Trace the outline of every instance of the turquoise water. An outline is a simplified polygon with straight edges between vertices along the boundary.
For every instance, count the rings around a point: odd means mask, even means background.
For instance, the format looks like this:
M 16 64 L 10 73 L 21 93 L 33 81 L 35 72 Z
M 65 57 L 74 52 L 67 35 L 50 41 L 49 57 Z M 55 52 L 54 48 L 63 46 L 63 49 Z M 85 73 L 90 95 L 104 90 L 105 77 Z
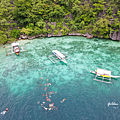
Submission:
M 4 115 L 0 114 L 0 120 L 56 120 L 120 120 L 120 78 L 112 80 L 112 84 L 108 84 L 92 80 L 96 76 L 90 73 L 90 70 L 95 70 L 98 68 L 104 69 L 112 71 L 112 75 L 120 76 L 120 70 L 119 72 L 120 64 L 120 42 L 107 40 L 95 38 L 91 39 L 86 39 L 85 37 L 77 36 L 66 36 L 64 37 L 58 37 L 46 38 L 30 40 L 24 40 L 19 43 L 27 43 L 26 45 L 27 51 L 20 53 L 20 57 L 13 54 L 10 56 L 5 56 L 5 48 L 2 46 L 0 46 L 0 95 L 0 112 L 4 111 L 7 108 L 9 108 L 9 112 Z M 52 50 L 56 49 L 65 53 L 70 57 L 67 60 L 68 64 L 66 64 L 59 62 L 55 64 L 51 62 L 47 57 L 52 54 Z M 45 110 L 41 105 L 44 100 L 45 103 L 45 107 L 49 107 L 49 103 L 54 103 L 54 106 L 59 108 L 56 110 Z M 52 94 L 50 98 L 52 102 L 47 102 L 45 96 L 42 96 L 48 91 L 56 91 L 57 93 Z M 119 105 L 112 105 L 108 106 L 109 101 Z M 52 84 L 49 86 L 44 86 L 47 82 Z M 59 102 L 65 98 L 66 99 L 63 103 Z M 43 89 L 47 87 L 46 91 Z M 43 79 L 39 78 L 43 77 Z

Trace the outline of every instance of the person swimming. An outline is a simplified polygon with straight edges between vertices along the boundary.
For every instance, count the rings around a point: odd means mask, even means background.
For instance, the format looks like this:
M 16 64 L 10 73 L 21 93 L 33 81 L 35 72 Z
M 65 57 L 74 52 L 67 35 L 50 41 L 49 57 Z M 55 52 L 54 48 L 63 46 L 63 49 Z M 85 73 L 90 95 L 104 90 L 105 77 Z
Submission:
M 51 99 L 50 98 L 46 98 L 46 102 L 47 101 L 51 102 Z
M 65 98 L 61 101 L 59 102 L 63 103 L 66 99 Z
M 49 103 L 49 108 L 54 106 L 54 103 L 50 104 Z
M 45 104 L 45 102 L 42 103 Z
M 44 107 L 45 110 L 48 110 L 48 108 Z
M 44 89 L 46 92 L 47 88 L 47 87 L 45 87 Z
M 51 91 L 49 94 L 49 97 L 51 97 Z
M 7 107 L 6 110 L 0 113 L 4 115 L 8 110 L 9 112 L 9 109 Z
M 9 111 L 8 107 L 7 109 L 6 107 L 6 112 Z

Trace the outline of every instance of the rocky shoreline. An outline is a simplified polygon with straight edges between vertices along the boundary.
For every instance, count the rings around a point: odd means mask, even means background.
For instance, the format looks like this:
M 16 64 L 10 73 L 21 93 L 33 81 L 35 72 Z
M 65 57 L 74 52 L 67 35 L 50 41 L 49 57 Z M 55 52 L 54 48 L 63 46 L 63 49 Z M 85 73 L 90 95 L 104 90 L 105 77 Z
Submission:
M 44 35 L 42 34 L 34 36 L 30 37 L 32 36 L 22 35 L 21 34 L 18 40 L 25 39 L 29 39 L 29 40 L 41 37 L 56 37 L 65 36 L 61 34 L 56 35 L 52 34 L 48 33 L 50 34 L 46 34 Z M 87 33 L 86 34 L 76 33 L 72 32 L 74 33 L 69 33 L 66 35 L 71 36 L 83 36 L 88 38 L 86 39 L 92 39 L 94 36 Z
M 25 39 L 29 39 L 29 40 L 41 37 L 55 37 L 66 36 L 64 35 L 62 35 L 61 30 L 63 28 L 60 28 L 58 33 L 57 34 L 57 35 L 54 34 L 54 30 L 49 26 L 48 27 L 48 23 L 52 25 L 54 25 L 56 31 L 56 22 L 46 22 L 46 27 L 44 28 L 48 29 L 46 30 L 51 29 L 52 33 L 46 33 L 45 35 L 41 34 L 40 35 L 32 36 L 24 35 L 26 34 L 20 35 L 20 36 L 18 40 Z M 88 38 L 86 39 L 92 39 L 93 37 L 104 38 L 103 36 L 97 37 L 99 36 L 95 36 L 93 35 L 88 33 L 88 32 L 84 34 L 82 34 L 77 31 L 73 31 L 71 34 L 70 32 L 65 35 L 67 35 L 70 36 L 68 35 L 73 36 L 83 36 Z M 115 32 L 114 30 L 114 32 L 109 34 L 109 38 L 108 39 L 120 41 L 120 30 L 119 28 L 119 32 Z M 67 27 L 70 31 L 69 27 L 64 23 L 66 22 L 63 22 L 63 26 Z
M 49 33 L 44 35 L 42 34 L 34 36 L 30 37 L 32 36 L 22 35 L 21 34 L 18 40 L 25 39 L 29 39 L 29 40 L 41 37 L 56 37 L 65 36 L 61 34 L 61 31 L 59 34 L 55 35 L 53 33 Z M 98 37 L 93 35 L 92 35 L 88 33 L 83 34 L 79 33 L 71 32 L 73 33 L 69 33 L 66 35 L 71 36 L 82 36 L 87 38 L 88 39 L 92 39 L 94 37 Z M 115 31 L 113 34 L 110 34 L 108 39 L 120 41 L 120 29 L 118 35 L 117 34 Z M 103 37 L 101 36 L 101 38 L 105 38 Z

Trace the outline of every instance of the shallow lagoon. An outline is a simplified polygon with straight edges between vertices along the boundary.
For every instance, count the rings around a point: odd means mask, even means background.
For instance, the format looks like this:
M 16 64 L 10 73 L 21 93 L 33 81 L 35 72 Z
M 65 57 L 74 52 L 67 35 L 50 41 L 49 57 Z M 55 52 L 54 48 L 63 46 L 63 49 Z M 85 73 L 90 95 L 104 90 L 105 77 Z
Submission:
M 28 41 L 29 40 L 20 41 L 20 43 L 26 43 L 27 52 L 21 52 L 19 57 L 14 54 L 10 56 L 5 56 L 5 48 L 2 46 L 0 46 L 0 93 L 0 112 L 4 111 L 7 107 L 11 110 L 4 115 L 0 115 L 0 120 L 41 120 L 102 120 L 116 120 L 120 119 L 120 83 L 120 79 L 112 80 L 112 84 L 108 84 L 95 81 L 92 79 L 96 76 L 90 73 L 90 70 L 94 70 L 97 68 L 107 69 L 112 71 L 112 75 L 120 75 L 120 43 L 116 41 L 112 41 L 108 40 L 95 38 L 91 39 L 86 39 L 85 37 L 77 36 L 66 36 L 64 37 L 57 37 L 37 39 L 32 40 Z M 57 94 L 53 94 L 51 97 L 52 101 L 59 110 L 45 111 L 41 106 L 41 102 L 45 101 L 45 97 L 42 95 L 46 93 L 44 90 L 48 78 L 51 85 L 47 90 L 50 91 L 57 91 Z M 70 57 L 67 61 L 68 63 L 67 65 L 61 62 L 54 64 L 47 57 L 52 54 L 51 51 L 56 49 L 65 53 Z M 108 106 L 109 101 L 110 103 L 114 102 L 119 105 L 112 105 Z M 63 103 L 59 103 L 63 98 L 67 98 Z M 46 102 L 46 107 L 48 107 L 48 102 Z M 37 104 L 38 100 L 40 103 Z M 43 77 L 43 79 L 39 78 Z M 41 84 L 41 86 L 38 85 Z

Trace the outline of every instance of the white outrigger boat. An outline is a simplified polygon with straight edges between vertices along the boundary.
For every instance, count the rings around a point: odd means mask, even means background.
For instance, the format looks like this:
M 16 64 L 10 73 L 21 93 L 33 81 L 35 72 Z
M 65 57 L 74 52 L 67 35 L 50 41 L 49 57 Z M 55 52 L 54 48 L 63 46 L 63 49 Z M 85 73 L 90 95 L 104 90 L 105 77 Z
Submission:
M 9 46 L 5 47 L 6 51 L 6 57 L 9 53 L 9 55 L 15 53 L 17 55 L 21 54 L 19 53 L 23 51 L 27 51 L 27 50 L 24 44 L 21 44 L 15 42 L 11 43 L 11 46 Z
M 97 75 L 94 77 L 96 78 L 92 80 L 94 80 L 107 83 L 111 83 L 110 80 L 111 82 L 111 78 L 119 78 L 120 76 L 115 76 L 111 75 L 111 71 L 97 68 L 97 70 L 95 71 L 89 71 L 92 73 Z M 102 80 L 98 79 L 96 79 L 97 78 L 102 78 Z
M 55 58 L 51 58 L 54 56 L 56 56 L 58 60 L 63 61 L 61 62 L 67 63 L 66 59 L 69 57 L 67 55 L 63 55 L 62 53 L 57 50 L 52 50 L 53 55 L 50 55 L 48 58 L 54 63 L 56 63 L 57 62 Z

